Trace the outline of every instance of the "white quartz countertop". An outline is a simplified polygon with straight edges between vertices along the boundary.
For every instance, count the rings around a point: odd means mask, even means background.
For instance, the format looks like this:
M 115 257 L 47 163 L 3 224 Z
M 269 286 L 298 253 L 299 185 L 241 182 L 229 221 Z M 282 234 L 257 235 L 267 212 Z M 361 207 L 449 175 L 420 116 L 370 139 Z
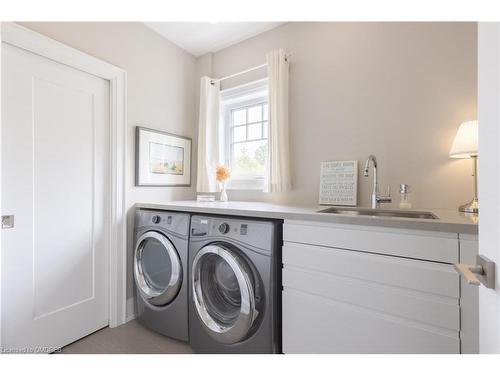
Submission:
M 461 213 L 455 210 L 433 209 L 411 210 L 430 212 L 436 215 L 439 219 L 421 219 L 394 217 L 359 216 L 344 214 L 319 213 L 318 210 L 329 208 L 325 206 L 313 206 L 305 207 L 289 205 L 282 205 L 260 202 L 245 202 L 239 201 L 223 202 L 171 201 L 163 204 L 137 203 L 136 208 L 178 211 L 184 212 L 253 217 L 289 220 L 300 220 L 359 225 L 388 227 L 432 231 L 472 234 L 478 234 L 478 216 Z

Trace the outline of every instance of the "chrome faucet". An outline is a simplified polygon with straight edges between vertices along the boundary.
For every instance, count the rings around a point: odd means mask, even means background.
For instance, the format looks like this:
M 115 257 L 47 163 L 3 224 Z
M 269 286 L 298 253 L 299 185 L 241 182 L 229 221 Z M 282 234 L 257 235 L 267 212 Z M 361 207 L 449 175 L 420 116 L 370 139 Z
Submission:
M 373 185 L 373 190 L 371 196 L 371 208 L 376 209 L 374 208 L 379 208 L 381 203 L 391 203 L 392 199 L 390 195 L 390 186 L 388 186 L 387 194 L 383 196 L 379 194 L 378 179 L 377 166 L 378 168 L 376 156 L 370 155 L 367 160 L 365 165 L 364 172 L 364 176 L 367 177 L 369 176 L 369 170 L 370 160 L 373 164 L 373 172 L 374 176 Z

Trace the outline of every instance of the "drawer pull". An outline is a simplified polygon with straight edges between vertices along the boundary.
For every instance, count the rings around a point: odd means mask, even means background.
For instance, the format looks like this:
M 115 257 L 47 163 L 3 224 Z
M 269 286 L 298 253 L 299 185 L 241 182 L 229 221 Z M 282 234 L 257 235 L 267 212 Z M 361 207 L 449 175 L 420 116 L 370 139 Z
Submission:
M 488 288 L 495 289 L 495 263 L 491 261 L 487 258 L 481 255 L 477 255 L 476 265 L 472 265 L 463 263 L 455 263 L 454 266 L 455 270 L 462 276 L 463 276 L 468 283 L 474 285 L 480 285 L 481 283 Z
M 482 274 L 483 270 L 482 266 L 471 265 L 462 263 L 454 264 L 454 268 L 457 270 L 460 275 L 464 277 L 468 284 L 476 285 L 480 285 L 480 281 L 476 275 L 478 274 Z

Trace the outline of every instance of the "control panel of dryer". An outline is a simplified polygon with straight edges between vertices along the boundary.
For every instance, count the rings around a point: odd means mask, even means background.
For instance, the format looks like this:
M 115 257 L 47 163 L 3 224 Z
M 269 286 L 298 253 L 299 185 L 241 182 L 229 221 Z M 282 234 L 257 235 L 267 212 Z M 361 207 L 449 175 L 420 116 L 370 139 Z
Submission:
M 201 238 L 212 237 L 216 239 L 226 238 L 240 241 L 262 249 L 271 250 L 275 236 L 275 223 L 271 222 L 257 221 L 226 218 L 193 216 L 191 220 L 191 231 L 190 233 L 192 238 Z

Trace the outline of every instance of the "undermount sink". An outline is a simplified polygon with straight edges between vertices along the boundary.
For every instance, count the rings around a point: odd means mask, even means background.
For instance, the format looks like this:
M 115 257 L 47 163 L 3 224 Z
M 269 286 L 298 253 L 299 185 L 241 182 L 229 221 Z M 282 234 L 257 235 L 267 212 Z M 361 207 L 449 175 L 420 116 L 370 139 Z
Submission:
M 339 214 L 343 215 L 364 216 L 387 217 L 412 218 L 417 219 L 438 219 L 438 217 L 431 212 L 413 211 L 388 210 L 382 209 L 358 208 L 348 208 L 331 207 L 317 211 L 319 213 Z

